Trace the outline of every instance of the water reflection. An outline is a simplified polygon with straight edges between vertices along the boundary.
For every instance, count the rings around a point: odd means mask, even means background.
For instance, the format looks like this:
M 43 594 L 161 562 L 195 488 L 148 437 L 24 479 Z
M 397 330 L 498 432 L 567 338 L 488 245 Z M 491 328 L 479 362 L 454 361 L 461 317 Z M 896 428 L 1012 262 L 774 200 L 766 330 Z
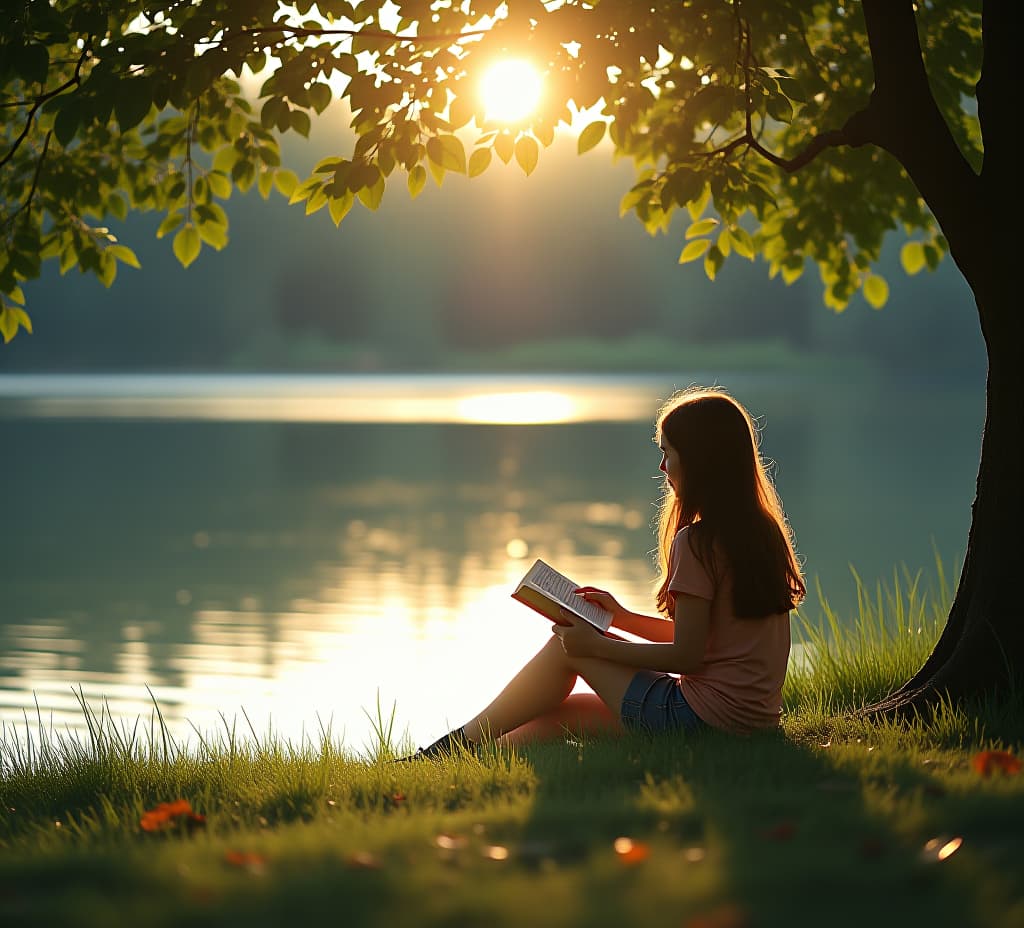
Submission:
M 658 455 L 650 439 L 653 410 L 675 385 L 645 379 L 556 386 L 573 400 L 573 423 L 513 426 L 453 422 L 357 421 L 365 398 L 382 383 L 364 384 L 345 401 L 353 411 L 346 421 L 238 421 L 237 404 L 228 422 L 173 415 L 58 418 L 6 403 L 1 424 L 10 487 L 0 547 L 0 720 L 7 726 L 39 708 L 45 720 L 81 727 L 75 687 L 119 716 L 149 715 L 151 690 L 179 738 L 217 729 L 245 712 L 258 730 L 270 726 L 290 737 L 328 721 L 355 751 L 370 740 L 378 704 L 417 740 L 424 741 L 487 701 L 549 635 L 546 622 L 510 599 L 509 592 L 534 557 L 544 557 L 578 580 L 611 587 L 631 608 L 649 609 Z M 901 394 L 868 385 L 803 387 L 765 382 L 734 391 L 767 425 L 764 440 L 808 566 L 842 608 L 850 561 L 869 579 L 886 573 L 899 561 L 927 565 L 932 536 L 943 555 L 955 555 L 966 536 L 983 394 L 949 390 Z M 477 396 L 523 394 L 522 382 L 478 382 Z M 456 411 L 472 385 L 461 378 L 446 387 L 445 401 Z M 932 458 L 930 435 L 945 434 L 943 456 Z M 628 418 L 616 403 L 644 407 Z M 268 405 L 266 383 L 251 403 Z M 478 408 L 496 418 L 502 403 Z
M 171 375 L 0 375 L 0 396 L 4 401 L 3 415 L 68 418 L 124 418 L 227 421 L 522 424 L 597 421 L 631 421 L 650 418 L 652 391 L 665 388 L 665 378 L 590 378 L 547 376 L 534 377 L 426 376 L 191 375 L 186 377 Z

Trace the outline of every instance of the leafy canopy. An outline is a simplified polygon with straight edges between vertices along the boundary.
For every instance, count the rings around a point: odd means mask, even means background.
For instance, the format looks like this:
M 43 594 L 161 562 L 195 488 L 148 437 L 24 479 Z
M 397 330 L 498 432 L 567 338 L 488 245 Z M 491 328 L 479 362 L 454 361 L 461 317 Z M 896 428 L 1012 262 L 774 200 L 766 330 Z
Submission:
M 913 236 L 901 253 L 908 273 L 937 266 L 948 248 L 920 194 L 895 159 L 870 144 L 853 147 L 841 128 L 869 99 L 875 78 L 860 5 L 724 0 L 597 0 L 566 2 L 467 0 L 333 0 L 282 7 L 277 0 L 97 3 L 92 0 L 25 0 L 7 12 L 0 42 L 0 331 L 7 342 L 22 327 L 32 331 L 21 284 L 39 276 L 43 258 L 96 275 L 109 287 L 122 263 L 138 268 L 137 258 L 102 223 L 132 210 L 161 212 L 157 237 L 170 237 L 174 253 L 186 267 L 207 247 L 221 249 L 228 241 L 228 218 L 220 202 L 255 185 L 265 198 L 275 191 L 311 213 L 326 207 L 337 225 L 356 203 L 374 210 L 397 175 L 415 197 L 431 177 L 439 186 L 448 173 L 479 175 L 499 160 L 532 173 L 544 148 L 583 110 L 594 117 L 577 136 L 581 155 L 609 139 L 615 156 L 633 159 L 638 175 L 621 202 L 652 234 L 668 232 L 675 212 L 684 207 L 689 218 L 679 262 L 700 261 L 713 279 L 730 256 L 765 259 L 769 274 L 793 282 L 812 261 L 821 273 L 825 304 L 841 311 L 858 289 L 877 308 L 885 303 L 889 287 L 873 270 L 886 233 L 897 228 Z M 980 13 L 971 5 L 925 2 L 915 10 L 931 87 L 952 135 L 972 165 L 981 164 L 980 132 L 970 103 L 980 68 Z M 517 124 L 488 123 L 476 86 L 487 65 L 507 57 L 526 58 L 544 75 L 542 106 Z M 312 119 L 338 98 L 348 104 L 356 139 L 353 149 L 322 161 L 304 180 L 281 164 L 280 134 L 309 134 Z M 256 92 L 243 90 L 243 77 L 255 73 L 263 82 Z

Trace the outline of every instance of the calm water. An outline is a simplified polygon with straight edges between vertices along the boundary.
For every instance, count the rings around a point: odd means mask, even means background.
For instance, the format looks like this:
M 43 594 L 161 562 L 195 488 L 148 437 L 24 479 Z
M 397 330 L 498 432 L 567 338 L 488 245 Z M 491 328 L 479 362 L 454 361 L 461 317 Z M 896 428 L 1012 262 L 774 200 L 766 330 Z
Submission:
M 46 725 L 81 727 L 75 690 L 129 722 L 150 715 L 150 689 L 175 733 L 184 740 L 234 721 L 295 739 L 326 724 L 356 752 L 370 741 L 377 706 L 420 743 L 479 709 L 547 638 L 547 624 L 508 596 L 534 557 L 543 557 L 577 580 L 607 586 L 632 608 L 648 610 L 659 455 L 650 440 L 653 411 L 675 388 L 704 378 L 682 378 L 34 378 L 0 378 L 0 433 L 6 488 L 0 544 L 0 719 L 8 730 L 41 712 Z M 983 412 L 982 385 L 824 383 L 745 376 L 723 382 L 761 419 L 763 452 L 776 462 L 775 473 L 809 577 L 819 577 L 832 603 L 848 613 L 854 599 L 850 563 L 872 584 L 901 564 L 929 569 L 935 547 L 949 566 L 962 556 L 969 524 Z

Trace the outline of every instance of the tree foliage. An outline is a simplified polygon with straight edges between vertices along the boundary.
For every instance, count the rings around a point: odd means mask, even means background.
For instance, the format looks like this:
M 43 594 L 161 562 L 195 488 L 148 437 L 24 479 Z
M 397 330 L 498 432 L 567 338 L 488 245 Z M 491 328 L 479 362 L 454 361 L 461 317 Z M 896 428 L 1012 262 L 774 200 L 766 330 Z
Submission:
M 402 177 L 412 197 L 450 173 L 476 175 L 513 162 L 529 175 L 561 127 L 585 110 L 592 117 L 576 140 L 581 155 L 605 143 L 636 164 L 636 182 L 621 200 L 622 213 L 632 212 L 652 234 L 666 233 L 680 209 L 687 220 L 679 261 L 699 261 L 713 279 L 730 258 L 764 259 L 770 275 L 792 282 L 813 262 L 822 277 L 825 304 L 840 311 L 858 291 L 876 308 L 887 300 L 888 284 L 872 270 L 888 231 L 910 235 L 902 256 L 907 273 L 937 266 L 949 248 L 925 193 L 870 118 L 880 89 L 862 4 L 741 0 L 593 0 L 573 2 L 466 0 L 326 0 L 283 7 L 276 0 L 96 3 L 92 0 L 24 0 L 4 3 L 0 50 L 0 331 L 7 342 L 22 327 L 32 330 L 21 284 L 39 276 L 43 259 L 56 259 L 63 274 L 76 267 L 111 285 L 121 264 L 138 267 L 136 256 L 103 223 L 136 210 L 162 213 L 157 233 L 186 267 L 207 247 L 221 249 L 228 241 L 228 219 L 222 204 L 236 190 L 282 195 L 308 213 L 326 208 L 337 225 L 355 205 L 378 209 L 387 188 Z M 965 164 L 980 170 L 983 143 L 973 100 L 981 66 L 981 12 L 978 4 L 923 0 L 913 10 L 932 97 Z M 515 125 L 488 121 L 477 85 L 487 65 L 507 57 L 527 58 L 545 77 L 542 106 Z M 339 98 L 353 115 L 354 147 L 322 161 L 303 179 L 281 164 L 282 133 L 308 134 L 313 119 Z

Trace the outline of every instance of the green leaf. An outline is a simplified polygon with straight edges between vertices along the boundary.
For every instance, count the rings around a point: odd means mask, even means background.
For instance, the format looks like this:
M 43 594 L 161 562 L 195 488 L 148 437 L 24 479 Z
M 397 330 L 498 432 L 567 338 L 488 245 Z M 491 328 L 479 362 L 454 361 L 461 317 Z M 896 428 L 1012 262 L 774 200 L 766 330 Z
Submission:
M 224 248 L 228 242 L 227 227 L 221 224 L 210 222 L 202 222 L 197 227 L 198 231 L 201 238 L 204 243 L 209 245 L 218 251 Z
M 156 232 L 156 237 L 160 239 L 178 228 L 184 220 L 184 216 L 179 212 L 172 212 L 167 215 L 160 224 Z
M 264 200 L 268 199 L 270 193 L 274 186 L 274 171 L 270 170 L 260 171 L 257 180 L 257 188 L 260 195 Z
M 489 148 L 481 148 L 474 151 L 469 161 L 468 172 L 469 177 L 476 177 L 483 173 L 489 165 L 492 159 L 492 150 Z
M 314 190 L 306 201 L 305 212 L 307 216 L 312 214 L 327 205 L 328 201 L 327 193 L 322 185 L 318 189 Z
M 114 110 L 120 130 L 125 132 L 137 126 L 146 117 L 150 110 L 153 102 L 151 81 L 145 77 L 122 79 L 117 86 L 117 94 L 114 100 Z
M 183 267 L 187 267 L 197 259 L 201 249 L 201 239 L 198 231 L 192 224 L 188 224 L 176 233 L 173 243 L 173 252 Z
M 711 244 L 709 240 L 705 238 L 689 242 L 682 251 L 677 262 L 680 264 L 688 263 L 698 259 L 707 251 Z
M 17 307 L 9 307 L 8 312 L 12 313 L 22 328 L 23 328 L 30 334 L 32 334 L 32 325 L 31 320 L 26 311 Z
M 553 144 L 555 128 L 553 124 L 547 123 L 536 123 L 531 127 L 531 131 L 536 139 L 545 147 L 549 147 Z
M 685 234 L 687 240 L 708 234 L 714 230 L 718 225 L 719 221 L 713 218 L 708 218 L 694 223 L 690 225 Z
M 328 207 L 331 218 L 337 228 L 341 222 L 351 209 L 354 203 L 354 196 L 351 191 L 346 191 L 342 196 L 338 197 L 329 198 L 328 203 Z
M 528 135 L 524 135 L 519 138 L 515 144 L 515 156 L 518 163 L 527 176 L 533 172 L 537 165 L 539 157 L 539 147 L 535 139 Z
M 128 208 L 124 197 L 117 193 L 111 193 L 106 202 L 106 212 L 111 215 L 121 220 L 126 219 Z
M 687 203 L 687 209 L 692 221 L 698 220 L 705 210 L 710 199 L 710 186 L 702 181 L 702 188 L 699 194 L 695 198 L 691 198 Z
M 283 196 L 290 198 L 294 193 L 299 183 L 299 179 L 296 173 L 289 169 L 279 169 L 274 172 L 273 179 L 274 185 Z
M 0 302 L 0 334 L 3 338 L 5 345 L 13 339 L 17 332 L 18 328 L 18 323 L 10 309 Z
M 109 245 L 105 252 L 110 255 L 122 263 L 137 269 L 141 268 L 141 264 L 133 251 L 125 245 Z
M 794 266 L 783 266 L 781 273 L 784 283 L 789 286 L 802 276 L 804 268 L 802 264 Z
M 925 249 L 923 243 L 916 241 L 911 242 L 906 242 L 902 247 L 900 253 L 900 258 L 904 271 L 909 275 L 914 275 L 921 271 L 926 265 Z
M 299 109 L 295 109 L 291 111 L 290 121 L 292 129 L 304 137 L 308 138 L 311 128 L 311 120 L 309 115 L 303 110 Z
M 358 191 L 358 196 L 361 202 L 369 209 L 375 211 L 380 207 L 385 190 L 385 180 L 383 176 L 379 174 L 375 183 Z
M 117 271 L 117 263 L 109 253 L 105 251 L 101 256 L 99 260 L 99 266 L 95 274 L 104 287 L 109 288 L 115 282 Z
M 264 129 L 271 129 L 276 126 L 281 117 L 282 111 L 288 111 L 287 103 L 280 97 L 276 96 L 269 98 L 264 104 L 261 110 L 260 121 Z
M 57 113 L 54 124 L 54 134 L 59 143 L 66 147 L 72 140 L 77 132 L 82 114 L 82 110 L 78 100 L 71 94 L 65 101 Z
M 213 169 L 221 172 L 229 176 L 235 165 L 243 156 L 234 145 L 227 145 L 218 150 L 213 162 Z
M 864 279 L 863 286 L 863 290 L 865 298 L 874 309 L 881 309 L 887 301 L 889 296 L 889 287 L 885 279 L 877 275 L 869 275 Z
M 21 48 L 15 64 L 15 70 L 19 77 L 27 83 L 44 83 L 49 69 L 49 53 L 47 47 L 41 43 L 33 42 Z
M 208 185 L 213 195 L 221 199 L 228 199 L 233 191 L 233 188 L 229 178 L 223 173 L 219 171 L 211 171 L 207 176 Z
M 515 144 L 512 135 L 506 131 L 496 136 L 493 145 L 494 150 L 505 164 L 509 164 L 513 156 Z
M 427 177 L 426 171 L 422 165 L 416 165 L 409 171 L 408 182 L 408 188 L 412 198 L 415 198 L 423 191 Z
M 338 167 L 346 162 L 346 159 L 340 158 L 336 156 L 330 156 L 320 160 L 313 169 L 311 173 L 316 174 L 331 174 L 335 173 Z
M 752 238 L 747 230 L 742 227 L 737 225 L 730 230 L 730 234 L 733 250 L 742 257 L 752 260 L 756 257 L 756 252 Z
M 468 124 L 474 116 L 474 106 L 471 97 L 465 94 L 452 100 L 449 107 L 449 123 L 452 129 L 458 129 Z
M 330 86 L 325 83 L 319 81 L 312 84 L 308 89 L 310 101 L 315 110 L 318 114 L 322 114 L 332 100 L 333 95 Z
M 314 176 L 308 178 L 295 188 L 289 198 L 289 206 L 307 199 L 313 194 L 314 190 L 320 187 L 323 183 L 324 179 L 322 177 Z
M 725 260 L 725 256 L 717 245 L 712 245 L 708 251 L 704 258 L 704 267 L 705 273 L 709 280 L 715 280 L 717 274 Z
M 449 172 L 466 173 L 466 163 L 465 150 L 462 141 L 453 135 L 442 135 L 429 138 L 427 142 L 427 154 L 430 161 Z
M 599 120 L 591 123 L 583 129 L 579 136 L 577 146 L 579 155 L 581 155 L 597 146 L 604 137 L 607 129 L 607 123 L 603 120 Z

